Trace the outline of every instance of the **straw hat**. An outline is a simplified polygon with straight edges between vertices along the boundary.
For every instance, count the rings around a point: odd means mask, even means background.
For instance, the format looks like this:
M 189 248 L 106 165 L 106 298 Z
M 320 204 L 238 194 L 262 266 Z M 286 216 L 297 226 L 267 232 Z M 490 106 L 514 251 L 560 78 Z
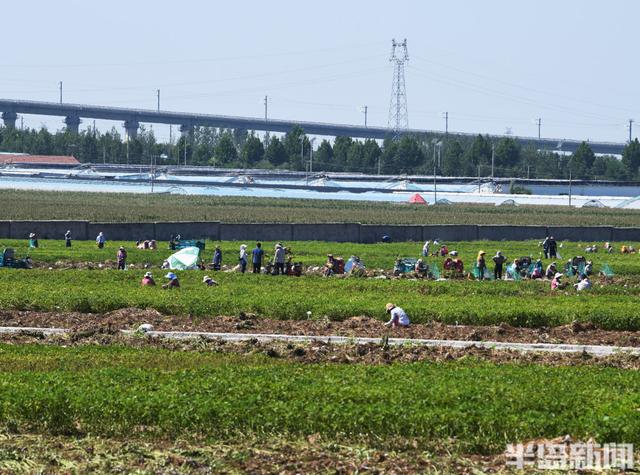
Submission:
M 210 276 L 204 276 L 202 282 L 205 283 L 210 280 L 212 280 Z
M 395 308 L 395 305 L 392 303 L 387 303 L 386 306 L 386 311 L 389 312 L 394 308 Z
M 144 277 L 152 278 L 150 277 L 152 277 L 152 273 L 150 272 L 146 272 L 144 275 Z
M 554 275 L 555 276 L 553 277 L 557 279 L 562 277 L 564 275 L 561 273 L 557 273 Z

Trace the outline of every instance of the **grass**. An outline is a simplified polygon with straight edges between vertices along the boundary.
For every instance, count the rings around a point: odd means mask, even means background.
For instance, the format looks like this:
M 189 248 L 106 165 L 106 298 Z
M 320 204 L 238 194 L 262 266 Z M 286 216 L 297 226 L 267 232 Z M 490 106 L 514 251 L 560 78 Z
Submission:
M 507 443 L 566 434 L 585 439 L 591 436 L 602 442 L 640 443 L 640 377 L 636 371 L 590 367 L 553 367 L 516 364 L 494 364 L 471 359 L 442 363 L 419 363 L 381 366 L 285 363 L 258 355 L 241 357 L 200 352 L 174 352 L 156 349 L 135 350 L 123 347 L 61 347 L 0 345 L 0 425 L 9 431 L 68 435 L 115 436 L 145 435 L 168 438 L 203 437 L 215 442 L 250 435 L 267 438 L 319 435 L 338 441 L 366 440 L 377 446 L 394 439 L 413 440 L 423 447 L 454 438 L 464 451 L 482 453 L 502 451 Z
M 219 197 L 98 193 L 0 190 L 0 202 L 12 204 L 0 208 L 0 220 L 85 220 L 97 222 L 209 221 L 221 221 L 227 223 L 254 223 L 279 221 L 283 223 L 356 222 L 372 224 L 449 224 L 580 225 L 640 226 L 640 211 L 624 209 L 594 209 L 542 206 L 523 206 L 512 208 L 467 204 L 432 207 L 370 202 L 264 198 L 257 199 L 249 197 Z

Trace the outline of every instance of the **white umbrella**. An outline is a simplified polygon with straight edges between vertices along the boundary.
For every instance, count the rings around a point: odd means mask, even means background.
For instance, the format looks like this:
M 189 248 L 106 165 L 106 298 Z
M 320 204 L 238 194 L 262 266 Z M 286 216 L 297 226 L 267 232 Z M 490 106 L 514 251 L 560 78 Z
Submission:
M 169 264 L 170 269 L 175 270 L 184 270 L 193 269 L 197 268 L 198 259 L 200 250 L 199 248 L 194 246 L 195 247 L 187 247 L 171 255 L 167 260 Z

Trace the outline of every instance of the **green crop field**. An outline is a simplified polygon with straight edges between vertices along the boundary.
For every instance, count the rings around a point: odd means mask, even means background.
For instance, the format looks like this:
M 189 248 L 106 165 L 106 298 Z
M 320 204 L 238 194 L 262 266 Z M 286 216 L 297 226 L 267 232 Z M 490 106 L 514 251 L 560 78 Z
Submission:
M 598 209 L 539 206 L 522 206 L 515 208 L 496 207 L 492 205 L 463 204 L 433 207 L 374 202 L 238 197 L 220 197 L 97 193 L 0 190 L 0 202 L 11 205 L 0 207 L 0 220 L 49 220 L 53 219 L 86 220 L 97 222 L 209 221 L 220 221 L 228 223 L 296 222 L 301 223 L 332 222 L 357 222 L 373 224 L 505 224 L 528 225 L 589 225 L 640 226 L 640 212 L 636 210 L 616 209 Z
M 325 278 L 318 276 L 287 277 L 193 270 L 177 272 L 183 285 L 180 289 L 168 291 L 158 288 L 142 288 L 139 284 L 147 262 L 161 284 L 165 272 L 157 267 L 171 253 L 163 244 L 158 251 L 132 250 L 129 262 L 135 266 L 126 271 L 98 270 L 97 265 L 107 258 L 113 262 L 115 249 L 122 244 L 132 249 L 132 243 L 111 243 L 104 249 L 97 249 L 92 242 L 78 242 L 68 251 L 60 241 L 43 241 L 40 248 L 30 252 L 36 263 L 93 262 L 94 269 L 48 269 L 46 265 L 32 270 L 0 269 L 0 307 L 9 309 L 47 311 L 72 311 L 100 313 L 128 307 L 152 308 L 166 314 L 189 315 L 207 318 L 244 312 L 275 319 L 304 319 L 311 311 L 314 318 L 344 319 L 361 315 L 383 319 L 385 302 L 393 301 L 405 308 L 415 322 L 439 321 L 449 323 L 492 325 L 505 322 L 515 326 L 536 327 L 566 324 L 574 320 L 591 322 L 604 329 L 640 330 L 637 305 L 640 294 L 640 258 L 636 255 L 594 253 L 596 271 L 606 262 L 621 278 L 612 282 L 595 284 L 591 291 L 579 294 L 572 287 L 560 292 L 551 291 L 549 281 L 483 282 L 463 280 L 435 281 L 362 278 Z M 346 256 L 356 252 L 371 268 L 391 269 L 396 256 L 418 256 L 421 245 L 413 243 L 373 244 L 341 244 L 310 242 L 289 242 L 296 256 L 307 265 L 322 265 L 327 251 Z M 479 247 L 492 253 L 499 248 L 510 257 L 539 253 L 536 242 L 450 243 L 450 249 L 458 249 L 469 269 Z M 239 243 L 223 242 L 222 248 L 227 260 L 234 264 Z M 220 285 L 214 288 L 203 287 L 201 280 L 205 273 L 213 275 Z M 567 256 L 580 253 L 580 244 L 568 243 L 561 249 Z M 204 257 L 209 261 L 214 243 L 209 243 Z M 442 258 L 430 257 L 428 262 L 442 266 Z M 24 241 L 6 241 L 1 244 L 24 246 Z M 18 254 L 28 251 L 23 247 L 18 247 Z M 274 243 L 266 243 L 267 250 Z
M 39 240 L 39 249 L 29 249 L 27 240 L 0 239 L 0 249 L 7 247 L 14 248 L 18 257 L 31 256 L 35 263 L 47 263 L 64 262 L 77 263 L 88 262 L 97 264 L 107 261 L 115 261 L 118 248 L 123 245 L 128 253 L 127 263 L 139 266 L 145 264 L 160 265 L 171 253 L 166 242 L 159 242 L 157 251 L 136 249 L 134 242 L 112 241 L 107 243 L 104 249 L 98 249 L 94 241 L 74 241 L 71 248 L 66 248 L 63 240 Z M 420 257 L 423 243 L 404 242 L 367 244 L 318 242 L 312 241 L 282 242 L 287 247 L 291 249 L 293 259 L 307 266 L 316 266 L 323 265 L 329 252 L 347 259 L 352 255 L 358 255 L 369 269 L 392 269 L 395 260 L 398 256 L 416 258 Z M 528 255 L 535 259 L 544 257 L 538 241 L 468 241 L 466 242 L 447 242 L 448 249 L 457 251 L 469 270 L 481 249 L 487 252 L 488 266 L 492 268 L 491 257 L 500 249 L 510 260 Z M 585 254 L 584 248 L 592 243 L 565 242 L 558 252 L 563 256 L 553 260 L 559 264 L 576 255 L 581 255 L 593 260 L 596 270 L 604 264 L 608 264 L 617 275 L 640 275 L 640 254 L 622 255 L 619 251 L 621 243 L 614 243 L 617 252 L 610 254 L 605 253 Z M 248 252 L 256 245 L 254 241 L 226 241 L 220 242 L 206 241 L 206 248 L 201 256 L 206 263 L 211 262 L 215 246 L 220 245 L 223 252 L 223 264 L 236 266 L 240 244 L 244 243 L 248 245 Z M 267 258 L 273 257 L 274 241 L 266 241 L 262 243 Z M 443 258 L 430 257 L 426 260 L 431 263 L 437 263 L 442 269 Z M 553 261 L 550 259 L 542 259 L 545 266 Z M 640 249 L 640 243 L 626 243 Z
M 394 439 L 413 440 L 422 448 L 454 439 L 464 451 L 479 453 L 501 452 L 508 443 L 569 433 L 576 437 L 640 444 L 640 377 L 636 371 L 590 367 L 553 367 L 518 364 L 496 364 L 469 359 L 455 362 L 382 365 L 304 364 L 286 363 L 256 355 L 243 357 L 195 352 L 185 353 L 154 349 L 135 350 L 122 347 L 59 347 L 0 345 L 0 425 L 13 432 L 105 436 L 140 435 L 175 439 L 203 437 L 211 441 L 230 440 L 251 435 L 267 438 L 318 435 L 342 442 L 364 440 L 373 446 L 388 446 Z
M 169 315 L 189 315 L 212 319 L 219 315 L 237 315 L 241 312 L 254 313 L 262 317 L 278 319 L 305 319 L 309 310 L 314 317 L 338 320 L 361 315 L 384 319 L 384 304 L 390 300 L 403 307 L 417 324 L 434 320 L 454 324 L 494 325 L 505 322 L 515 326 L 535 327 L 567 324 L 574 320 L 591 322 L 605 329 L 640 330 L 637 305 L 640 294 L 640 285 L 596 285 L 592 291 L 579 294 L 572 288 L 561 292 L 551 292 L 548 282 L 504 282 L 385 280 L 353 278 L 341 279 L 312 276 L 302 278 L 232 273 L 221 273 L 214 275 L 220 286 L 209 288 L 200 283 L 205 271 L 177 271 L 182 285 L 180 289 L 165 290 L 158 287 L 140 287 L 141 272 L 107 270 L 99 271 L 75 270 L 53 271 L 39 269 L 30 271 L 18 270 L 0 270 L 0 308 L 42 311 L 70 311 L 100 313 L 128 307 L 152 308 Z M 161 284 L 163 273 L 159 270 L 155 275 Z

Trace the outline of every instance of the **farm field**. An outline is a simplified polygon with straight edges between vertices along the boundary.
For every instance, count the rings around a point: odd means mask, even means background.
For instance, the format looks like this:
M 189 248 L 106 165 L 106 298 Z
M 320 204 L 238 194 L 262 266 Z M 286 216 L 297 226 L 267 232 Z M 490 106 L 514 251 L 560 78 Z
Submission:
M 577 254 L 593 259 L 596 272 L 606 263 L 616 275 L 607 279 L 594 278 L 593 290 L 579 294 L 572 288 L 553 293 L 547 281 L 432 281 L 403 278 L 323 277 L 309 274 L 298 278 L 196 270 L 178 271 L 181 289 L 140 288 L 142 273 L 151 269 L 160 285 L 166 272 L 158 267 L 172 253 L 162 241 L 157 251 L 137 250 L 133 242 L 108 242 L 105 249 L 97 249 L 93 241 L 75 241 L 69 250 L 62 240 L 41 240 L 39 249 L 28 249 L 26 240 L 0 240 L 0 247 L 14 247 L 19 258 L 29 254 L 37 267 L 30 270 L 0 268 L 0 325 L 65 327 L 74 330 L 68 335 L 47 337 L 34 333 L 0 336 L 0 473 L 74 472 L 210 473 L 317 473 L 380 470 L 384 472 L 466 474 L 505 471 L 505 444 L 570 435 L 575 439 L 640 444 L 638 357 L 619 355 L 601 359 L 580 355 L 523 355 L 513 352 L 416 348 L 409 346 L 386 348 L 382 342 L 365 345 L 282 344 L 154 341 L 141 335 L 121 336 L 116 330 L 150 322 L 159 329 L 267 332 L 451 338 L 478 340 L 591 343 L 639 346 L 640 255 L 584 254 L 585 243 L 563 242 L 559 263 Z M 362 244 L 314 242 L 284 242 L 305 266 L 322 266 L 328 252 L 345 257 L 358 254 L 369 269 L 383 269 L 387 277 L 397 256 L 418 258 L 423 243 Z M 491 256 L 499 249 L 510 258 L 540 255 L 538 242 L 479 242 L 448 242 L 470 268 L 479 248 Z M 406 309 L 414 324 L 410 329 L 389 331 L 382 325 L 388 300 Z M 206 242 L 204 260 L 209 263 L 216 243 L 222 247 L 225 264 L 235 265 L 240 242 Z M 128 271 L 113 270 L 116 250 L 121 244 L 129 250 Z M 206 273 L 220 284 L 208 289 L 201 282 Z M 428 262 L 442 267 L 443 257 L 429 257 Z M 263 243 L 269 255 L 275 242 Z
M 141 272 L 108 270 L 100 271 L 77 270 L 53 271 L 42 269 L 27 271 L 2 269 L 0 273 L 0 306 L 4 309 L 39 311 L 71 311 L 85 313 L 102 313 L 125 308 L 155 309 L 166 315 L 186 315 L 202 318 L 215 318 L 220 315 L 256 314 L 262 318 L 293 320 L 312 318 L 334 320 L 342 320 L 355 316 L 385 319 L 384 305 L 390 301 L 402 306 L 410 315 L 414 323 L 437 321 L 450 324 L 497 325 L 504 322 L 513 326 L 535 327 L 563 325 L 576 321 L 590 322 L 603 329 L 640 330 L 637 305 L 640 294 L 640 284 L 625 285 L 596 285 L 592 291 L 578 295 L 572 288 L 562 292 L 551 292 L 548 282 L 492 282 L 458 281 L 442 282 L 407 280 L 348 279 L 326 278 L 315 276 L 298 278 L 222 273 L 214 275 L 220 286 L 208 288 L 200 282 L 206 271 L 180 271 L 181 289 L 164 290 L 158 287 L 140 287 Z M 163 273 L 157 272 L 158 281 L 162 282 Z
M 384 304 L 391 301 L 403 307 L 415 323 L 443 322 L 448 324 L 485 325 L 507 324 L 519 327 L 552 327 L 577 321 L 588 322 L 606 330 L 639 330 L 640 326 L 636 305 L 640 292 L 640 258 L 636 255 L 593 253 L 596 273 L 605 262 L 617 274 L 613 279 L 602 281 L 595 277 L 592 291 L 579 294 L 570 286 L 561 292 L 551 292 L 549 281 L 481 282 L 464 280 L 432 281 L 409 279 L 345 278 L 304 275 L 300 278 L 193 270 L 177 272 L 181 281 L 181 289 L 141 288 L 139 283 L 145 270 L 152 270 L 160 285 L 165 273 L 158 265 L 171 253 L 162 242 L 158 251 L 136 250 L 133 243 L 109 242 L 106 249 L 97 249 L 93 242 L 74 242 L 72 249 L 66 249 L 61 241 L 41 241 L 41 248 L 29 251 L 23 241 L 2 241 L 1 245 L 15 246 L 18 256 L 30 253 L 38 268 L 30 270 L 0 269 L 0 307 L 7 310 L 62 312 L 104 313 L 127 308 L 154 309 L 166 315 L 182 315 L 208 319 L 223 315 L 253 314 L 261 318 L 280 320 L 316 319 L 338 321 L 357 316 L 385 319 Z M 343 244 L 308 242 L 284 243 L 293 249 L 295 260 L 300 260 L 307 266 L 321 266 L 328 251 L 347 257 L 352 253 L 358 254 L 369 268 L 391 270 L 396 256 L 417 257 L 421 247 L 418 243 L 367 244 Z M 540 253 L 536 242 L 475 242 L 471 243 L 449 243 L 449 249 L 457 249 L 469 268 L 479 248 L 486 249 L 490 256 L 499 248 L 509 257 Z M 126 271 L 114 271 L 115 251 L 121 243 L 130 250 L 128 263 L 134 265 Z M 221 246 L 226 260 L 234 265 L 239 242 L 222 242 Z M 566 243 L 561 250 L 567 257 L 582 253 L 582 244 Z M 220 284 L 208 289 L 200 282 L 205 274 L 212 275 Z M 214 243 L 208 242 L 204 259 L 210 260 Z M 428 261 L 442 268 L 442 257 L 431 257 Z M 264 243 L 267 253 L 274 243 Z
M 320 447 L 334 444 L 339 457 L 346 447 L 360 447 L 363 455 L 381 450 L 393 457 L 407 453 L 421 454 L 416 459 L 427 465 L 430 453 L 497 455 L 510 443 L 571 433 L 576 439 L 619 440 L 638 444 L 640 417 L 637 410 L 640 381 L 637 371 L 585 364 L 556 366 L 515 362 L 499 364 L 475 358 L 396 364 L 298 363 L 259 353 L 238 355 L 209 352 L 115 346 L 0 345 L 0 350 L 0 401 L 0 424 L 8 434 L 28 434 L 84 444 L 99 436 L 108 440 L 126 437 L 130 445 L 147 441 L 172 441 L 173 446 L 188 443 L 217 448 L 222 444 L 233 447 L 245 440 L 267 444 L 276 441 L 301 441 Z M 6 453 L 0 448 L 0 463 L 6 462 Z
M 510 260 L 527 255 L 533 259 L 541 258 L 545 266 L 554 261 L 560 265 L 578 254 L 593 260 L 596 271 L 604 264 L 608 264 L 617 275 L 640 275 L 640 254 L 622 255 L 619 251 L 621 244 L 631 245 L 640 250 L 640 242 L 612 243 L 617 251 L 609 254 L 602 251 L 602 243 L 598 243 L 601 251 L 593 254 L 586 254 L 584 248 L 594 243 L 564 242 L 558 251 L 561 256 L 556 259 L 545 259 L 538 241 L 468 241 L 464 242 L 446 242 L 449 250 L 456 250 L 465 264 L 465 269 L 471 270 L 479 250 L 486 250 L 489 269 L 493 267 L 490 258 L 499 250 Z M 122 245 L 128 252 L 127 263 L 138 267 L 145 264 L 158 266 L 175 251 L 169 251 L 167 242 L 158 241 L 158 250 L 139 250 L 133 241 L 108 241 L 103 249 L 98 249 L 94 241 L 73 241 L 72 248 L 66 248 L 63 240 L 39 240 L 39 249 L 29 249 L 27 239 L 0 239 L 0 250 L 7 247 L 15 248 L 17 257 L 31 256 L 35 265 L 40 267 L 45 264 L 100 263 L 115 264 L 117 250 Z M 422 242 L 406 242 L 369 244 L 308 241 L 283 241 L 283 245 L 290 249 L 294 261 L 301 262 L 306 266 L 323 266 L 329 253 L 347 259 L 352 255 L 358 255 L 369 269 L 392 269 L 397 257 L 421 258 Z M 223 264 L 232 267 L 237 265 L 240 244 L 247 244 L 249 252 L 256 246 L 254 241 L 205 241 L 206 248 L 200 256 L 206 264 L 211 263 L 215 246 L 220 245 L 223 255 Z M 265 262 L 273 257 L 275 241 L 264 241 Z M 444 258 L 432 256 L 425 260 L 431 264 L 437 263 L 441 271 Z
M 86 220 L 96 222 L 208 221 L 221 221 L 227 223 L 255 223 L 272 222 L 285 223 L 358 222 L 368 224 L 485 224 L 593 226 L 598 225 L 625 227 L 640 226 L 640 214 L 637 210 L 572 208 L 555 206 L 523 206 L 510 208 L 468 204 L 431 207 L 399 204 L 345 201 L 263 198 L 186 196 L 174 195 L 148 195 L 116 193 L 48 192 L 41 191 L 0 190 L 0 202 L 12 205 L 0 208 L 0 220 Z

